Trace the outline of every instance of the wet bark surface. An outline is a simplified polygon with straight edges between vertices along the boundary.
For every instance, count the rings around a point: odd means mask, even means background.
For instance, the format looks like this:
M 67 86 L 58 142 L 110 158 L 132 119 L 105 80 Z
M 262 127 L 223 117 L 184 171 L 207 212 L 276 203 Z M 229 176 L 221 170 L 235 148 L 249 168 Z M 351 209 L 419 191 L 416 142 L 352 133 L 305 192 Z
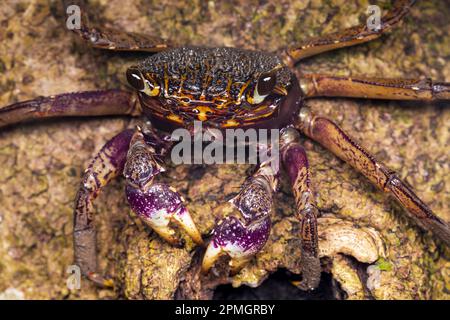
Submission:
M 18 125 L 0 132 L 0 296 L 33 299 L 125 298 L 138 299 L 211 298 L 217 284 L 258 286 L 272 273 L 280 269 L 276 278 L 292 294 L 291 298 L 306 297 L 319 298 L 337 296 L 358 299 L 370 298 L 383 299 L 399 298 L 412 299 L 449 298 L 450 282 L 449 250 L 405 217 L 398 205 L 371 185 L 366 179 L 321 147 L 305 138 L 303 142 L 308 152 L 317 200 L 322 216 L 319 225 L 324 272 L 329 274 L 323 290 L 335 290 L 326 296 L 302 293 L 290 284 L 301 271 L 301 254 L 297 237 L 299 226 L 293 214 L 294 203 L 287 180 L 284 176 L 277 197 L 271 237 L 262 252 L 234 279 L 214 276 L 202 277 L 197 272 L 201 252 L 188 243 L 185 249 L 173 248 L 131 217 L 124 194 L 124 181 L 120 178 L 107 187 L 96 201 L 96 215 L 101 269 L 116 279 L 117 287 L 113 290 L 99 289 L 83 279 L 80 290 L 69 290 L 66 284 L 68 267 L 73 263 L 72 234 L 73 201 L 81 176 L 89 161 L 107 140 L 123 129 L 135 125 L 137 120 L 116 117 L 106 118 L 61 120 Z M 273 51 L 311 36 L 332 32 L 364 21 L 368 1 L 194 1 L 164 1 L 99 0 L 88 3 L 103 25 L 114 25 L 130 31 L 160 35 L 182 44 L 252 48 Z M 64 27 L 63 10 L 60 1 L 7 1 L 0 4 L 0 106 L 42 95 L 83 90 L 125 87 L 125 69 L 145 55 L 104 52 L 87 47 Z M 329 116 L 414 187 L 420 197 L 442 218 L 450 221 L 450 111 L 447 103 L 371 101 L 359 99 L 330 99 L 310 100 L 310 105 L 316 113 Z M 420 1 L 401 26 L 380 40 L 360 46 L 324 54 L 304 61 L 297 67 L 297 71 L 392 77 L 427 77 L 450 82 L 449 6 L 443 1 Z M 246 165 L 183 165 L 175 167 L 169 163 L 169 168 L 161 178 L 181 192 L 187 201 L 189 210 L 204 236 L 211 231 L 216 220 L 226 213 L 223 203 L 235 194 L 252 167 Z M 361 246 L 344 250 L 336 244 L 343 238 L 331 240 L 340 233 L 353 237 Z M 252 293 L 240 297 L 250 298 L 267 297 Z M 379 2 L 384 9 L 389 6 L 389 1 Z M 230 297 L 221 291 L 215 297 Z

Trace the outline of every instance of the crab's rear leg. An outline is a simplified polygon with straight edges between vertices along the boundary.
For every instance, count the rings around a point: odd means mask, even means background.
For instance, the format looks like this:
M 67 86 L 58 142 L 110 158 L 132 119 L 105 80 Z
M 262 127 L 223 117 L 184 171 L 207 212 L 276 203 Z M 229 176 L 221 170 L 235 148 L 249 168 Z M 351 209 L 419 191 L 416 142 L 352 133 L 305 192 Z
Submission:
M 234 212 L 220 221 L 214 230 L 212 238 L 205 253 L 202 264 L 202 270 L 205 274 L 223 254 L 227 255 L 231 258 L 230 263 L 231 273 L 235 274 L 258 252 L 262 249 L 269 237 L 271 226 L 270 216 L 273 210 L 273 193 L 276 189 L 278 179 L 277 177 L 278 173 L 271 165 L 271 161 L 262 162 L 257 171 L 243 184 L 239 194 L 229 201 L 234 208 Z
M 412 190 L 409 186 L 405 183 L 391 170 L 375 159 L 376 158 L 359 145 L 332 121 L 326 118 L 314 115 L 309 107 L 304 106 L 300 111 L 299 119 L 296 127 L 303 133 L 319 143 L 367 177 L 372 183 L 382 190 L 394 196 L 397 200 L 407 211 L 412 218 L 422 227 L 433 232 L 448 245 L 450 245 L 450 225 L 435 215 L 431 210 Z
M 117 89 L 110 90 L 90 91 L 62 94 L 46 97 L 41 97 L 31 100 L 15 103 L 6 107 L 0 108 L 0 128 L 6 126 L 21 122 L 41 119 L 45 118 L 86 116 L 117 115 L 130 115 L 135 116 L 141 113 L 140 107 L 136 93 Z
M 91 26 L 84 1 L 79 0 L 63 0 L 64 9 L 68 17 L 66 17 L 69 21 L 76 12 L 70 9 L 75 5 L 79 7 L 81 15 L 80 26 L 73 28 L 72 31 L 85 41 L 95 48 L 117 51 L 133 51 L 156 52 L 162 51 L 172 46 L 170 42 L 159 37 L 151 35 L 145 35 L 137 33 L 129 32 L 115 28 L 99 28 L 92 25 Z
M 113 282 L 105 279 L 102 275 L 98 273 L 96 253 L 96 234 L 93 213 L 93 202 L 98 195 L 101 189 L 109 183 L 114 178 L 121 174 L 126 160 L 126 156 L 133 133 L 133 130 L 125 130 L 108 141 L 102 148 L 89 165 L 83 176 L 82 182 L 78 191 L 75 203 L 74 218 L 74 245 L 75 263 L 80 267 L 82 274 L 99 285 L 106 286 L 111 286 Z
M 297 216 L 301 223 L 300 236 L 302 243 L 302 270 L 303 280 L 297 285 L 304 290 L 314 289 L 319 285 L 321 272 L 321 266 L 318 254 L 318 240 L 317 219 L 318 211 L 315 202 L 314 195 L 311 189 L 311 180 L 308 161 L 306 153 L 303 147 L 298 143 L 299 134 L 295 129 L 289 128 L 282 134 L 280 146 L 281 158 L 286 171 L 293 187 L 293 192 L 295 199 Z
M 399 23 L 409 11 L 411 7 L 416 1 L 414 0 L 395 0 L 393 4 L 393 8 L 380 18 L 380 26 L 374 26 L 374 28 L 369 28 L 367 23 L 347 29 L 333 33 L 306 40 L 304 42 L 289 48 L 285 51 L 286 61 L 288 65 L 293 65 L 302 59 L 328 51 L 359 44 L 371 41 L 378 38 L 383 34 Z
M 375 99 L 404 100 L 450 100 L 450 83 L 444 82 L 435 82 L 430 79 L 392 79 L 380 78 L 350 77 L 336 76 L 321 74 L 303 74 L 299 81 L 302 90 L 307 98 L 318 97 L 345 97 Z

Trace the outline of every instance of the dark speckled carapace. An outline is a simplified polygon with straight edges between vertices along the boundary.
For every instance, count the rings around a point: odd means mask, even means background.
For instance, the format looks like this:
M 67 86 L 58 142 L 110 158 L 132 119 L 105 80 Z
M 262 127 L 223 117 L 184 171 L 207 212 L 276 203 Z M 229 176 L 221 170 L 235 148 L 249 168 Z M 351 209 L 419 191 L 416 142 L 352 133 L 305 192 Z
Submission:
M 292 102 L 285 104 L 286 96 L 296 82 L 290 69 L 283 63 L 281 58 L 273 54 L 263 52 L 224 47 L 216 48 L 192 47 L 182 47 L 161 52 L 149 57 L 136 66 L 130 68 L 128 72 L 129 82 L 133 84 L 133 76 L 145 78 L 145 85 L 140 87 L 140 98 L 143 109 L 152 119 L 169 122 L 175 126 L 189 126 L 194 120 L 203 121 L 212 126 L 222 128 L 238 128 L 263 123 L 272 127 L 276 124 L 281 127 L 290 121 L 287 116 L 296 113 L 295 106 Z M 265 95 L 262 85 L 270 86 Z M 295 112 L 287 112 L 283 109 L 293 110 Z

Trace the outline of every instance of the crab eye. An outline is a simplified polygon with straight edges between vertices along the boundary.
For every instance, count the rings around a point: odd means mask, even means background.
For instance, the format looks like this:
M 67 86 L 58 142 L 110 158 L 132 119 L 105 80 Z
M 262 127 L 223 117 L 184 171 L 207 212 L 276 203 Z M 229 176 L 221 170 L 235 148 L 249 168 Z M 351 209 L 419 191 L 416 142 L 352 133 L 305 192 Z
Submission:
M 129 68 L 126 73 L 128 83 L 133 87 L 138 90 L 140 91 L 144 89 L 145 88 L 145 84 L 141 74 L 139 70 L 133 68 Z
M 126 74 L 127 78 L 127 80 L 131 86 L 140 91 L 148 95 L 149 96 L 157 96 L 160 92 L 160 87 L 157 83 L 152 80 L 150 80 L 146 79 L 138 69 L 133 67 L 128 69 Z
M 252 104 L 258 104 L 262 102 L 274 89 L 276 84 L 276 73 L 272 72 L 265 72 L 260 75 L 257 82 L 256 86 L 254 90 L 253 95 L 248 97 L 248 101 Z
M 264 73 L 259 77 L 255 92 L 256 93 L 261 96 L 266 96 L 270 94 L 274 88 L 276 84 L 276 74 L 274 73 Z

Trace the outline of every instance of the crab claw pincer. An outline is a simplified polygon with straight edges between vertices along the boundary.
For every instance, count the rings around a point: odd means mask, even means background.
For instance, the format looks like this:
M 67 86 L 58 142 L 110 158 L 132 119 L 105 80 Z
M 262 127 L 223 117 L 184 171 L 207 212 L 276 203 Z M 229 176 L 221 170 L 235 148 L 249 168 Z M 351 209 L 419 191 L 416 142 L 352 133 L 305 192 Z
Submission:
M 181 246 L 182 242 L 170 224 L 173 222 L 177 224 L 198 244 L 203 244 L 202 238 L 186 208 L 183 204 L 183 199 L 175 189 L 165 184 L 154 182 L 154 177 L 164 171 L 164 169 L 158 160 L 155 146 L 161 148 L 161 142 L 157 136 L 144 133 L 148 129 L 146 128 L 137 131 L 132 137 L 123 173 L 127 181 L 126 192 L 127 199 L 133 211 L 148 225 L 163 238 L 171 244 Z
M 235 274 L 258 252 L 263 248 L 269 237 L 271 226 L 270 216 L 272 209 L 272 186 L 269 179 L 261 175 L 256 175 L 244 184 L 239 194 L 229 202 L 237 209 L 238 213 L 228 216 L 217 225 L 213 233 L 213 236 L 208 246 L 203 259 L 202 266 L 202 271 L 206 273 L 223 254 L 227 254 L 231 258 L 230 263 L 230 270 L 231 274 Z
M 155 183 L 150 186 L 144 191 L 127 184 L 126 191 L 127 199 L 132 209 L 141 219 L 164 239 L 174 245 L 182 246 L 182 240 L 177 236 L 175 230 L 170 226 L 171 222 L 175 223 L 187 233 L 193 240 L 197 244 L 202 245 L 203 241 L 201 235 L 195 225 L 190 215 L 184 205 L 182 198 L 175 189 L 161 183 Z
M 229 217 L 217 226 L 212 239 L 208 246 L 203 259 L 202 267 L 202 271 L 206 273 L 223 254 L 227 254 L 231 258 L 230 263 L 230 270 L 231 274 L 236 274 L 256 253 L 260 251 L 265 244 L 269 236 L 271 223 L 269 218 L 265 218 L 253 224 L 246 226 L 235 217 Z

